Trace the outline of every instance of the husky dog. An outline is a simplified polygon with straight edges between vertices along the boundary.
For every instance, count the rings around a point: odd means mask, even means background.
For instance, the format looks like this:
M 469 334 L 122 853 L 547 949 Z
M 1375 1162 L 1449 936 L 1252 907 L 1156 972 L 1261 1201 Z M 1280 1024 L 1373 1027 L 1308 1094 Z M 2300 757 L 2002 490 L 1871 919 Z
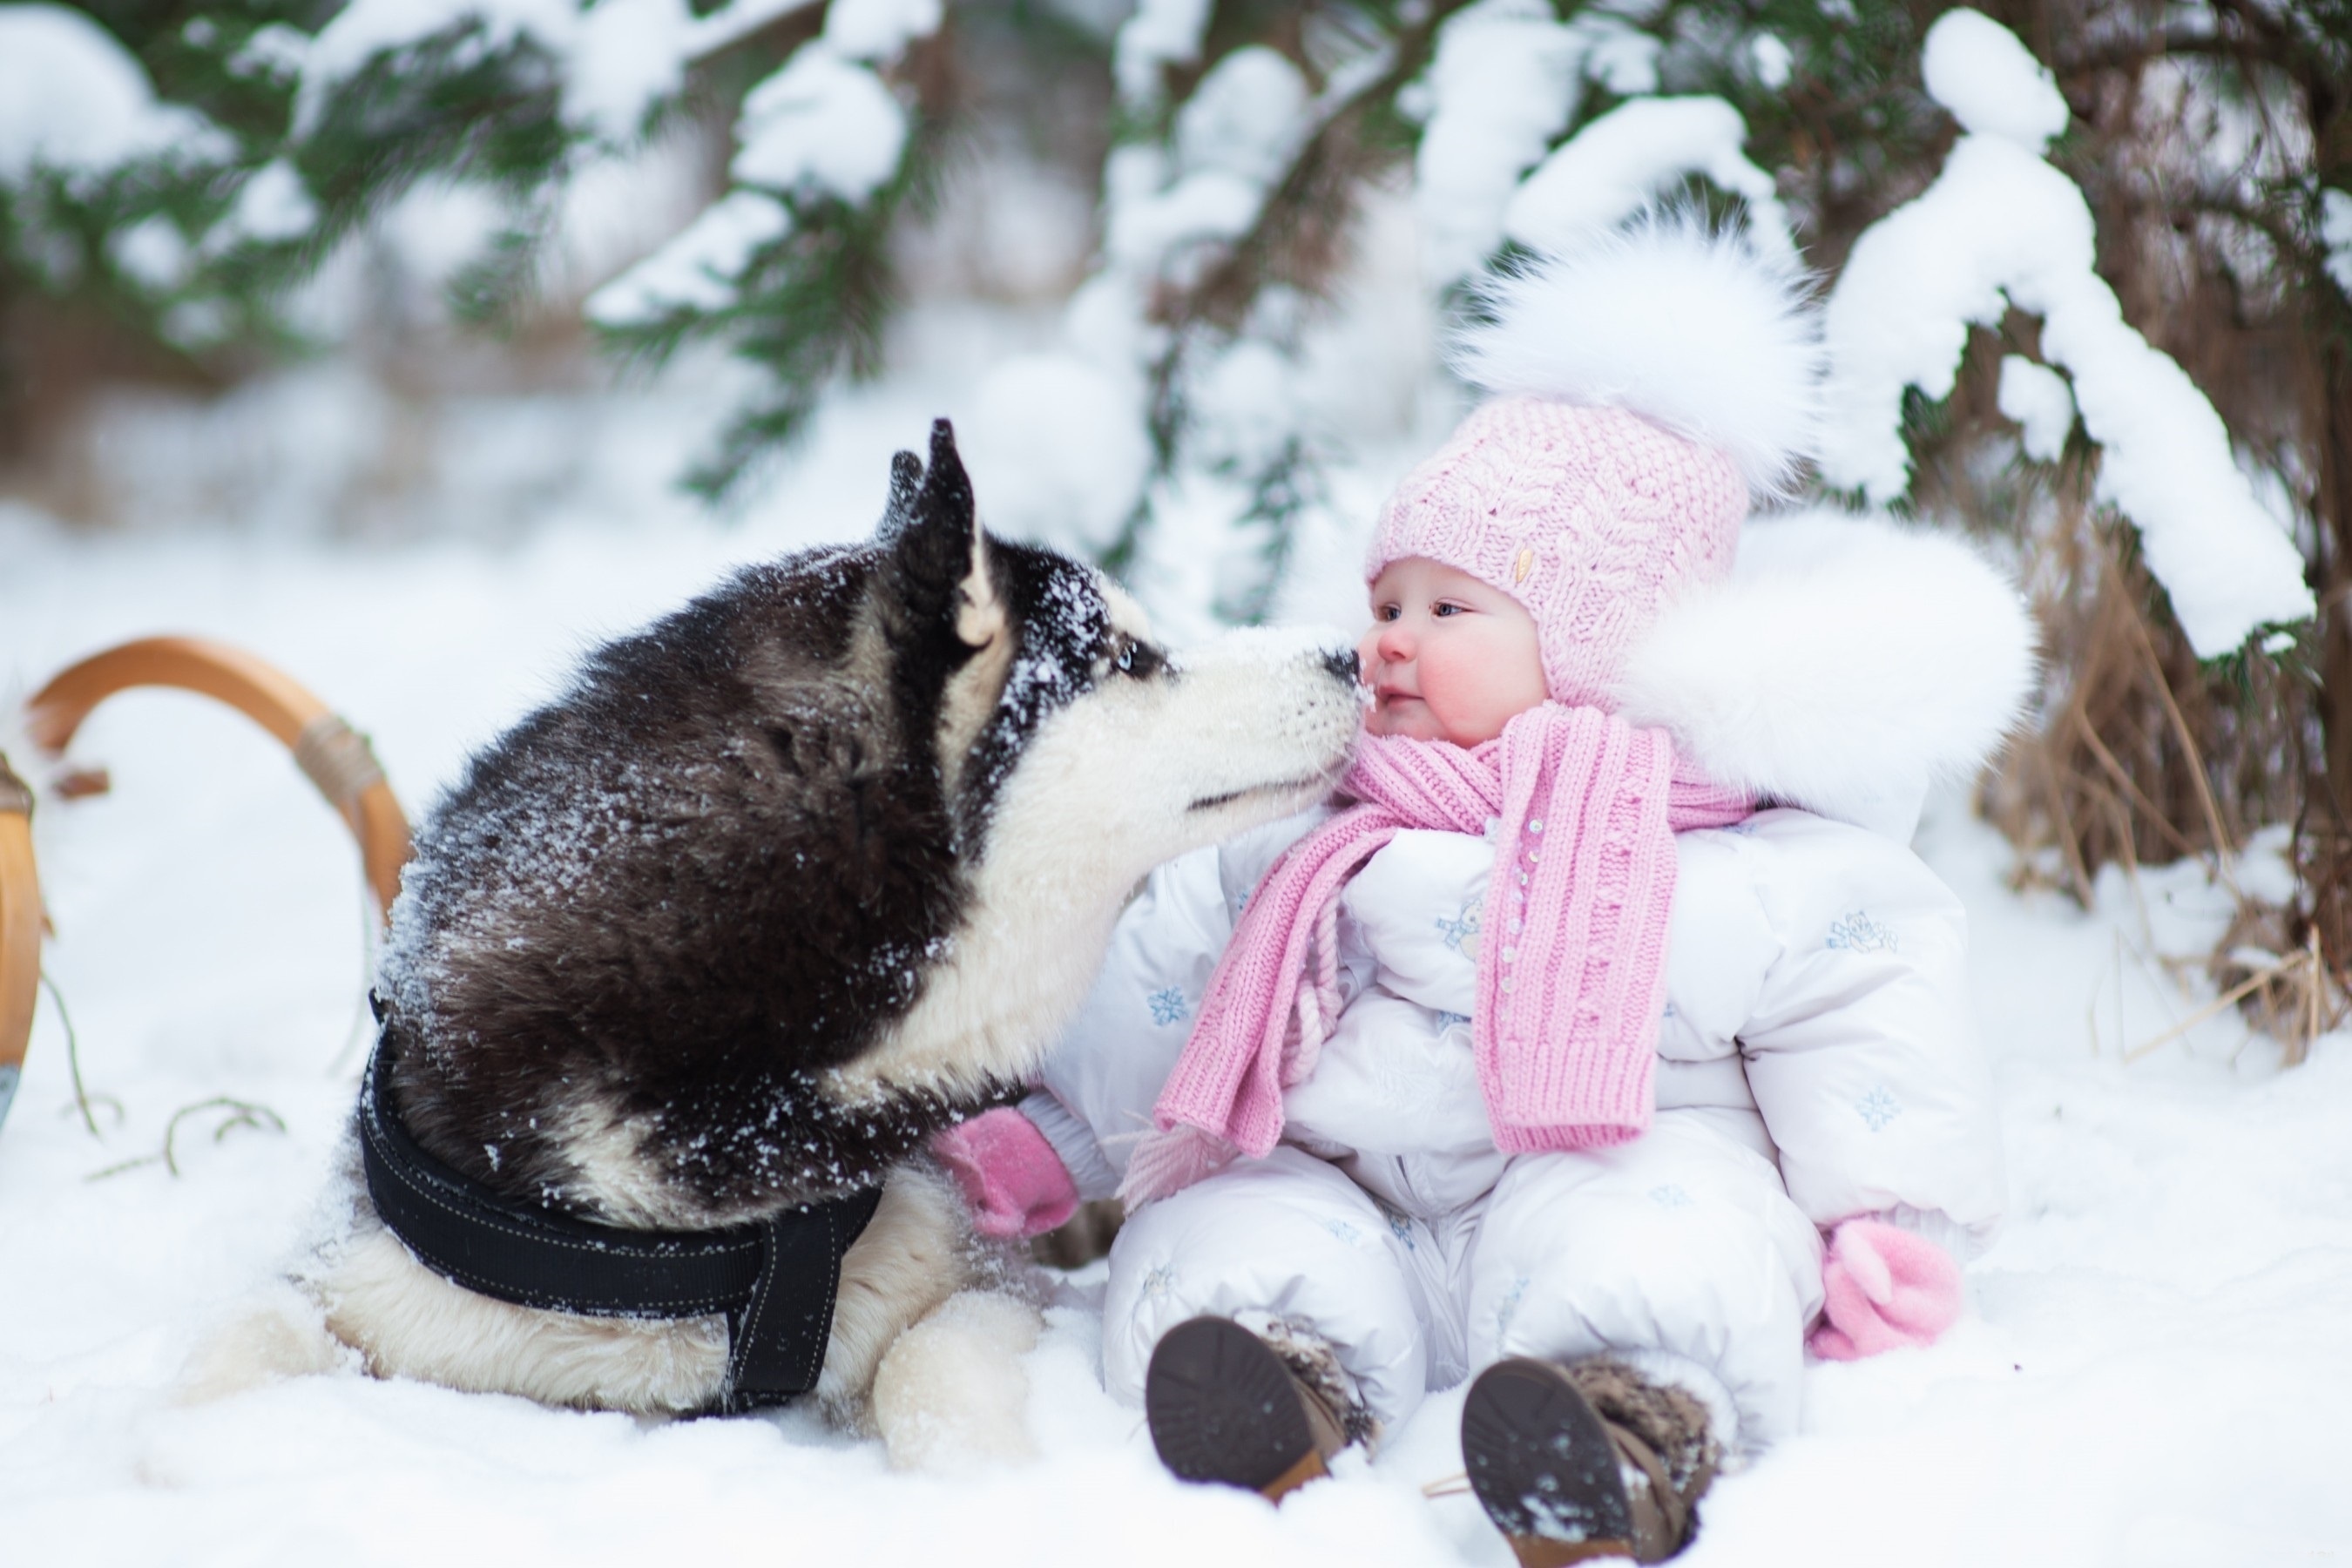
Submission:
M 816 1397 L 834 1420 L 882 1436 L 899 1462 L 917 1462 L 961 1420 L 978 1447 L 1023 1447 L 1016 1350 L 1035 1335 L 1034 1310 L 1003 1290 L 952 1184 L 921 1152 L 931 1132 L 1017 1091 L 1085 994 L 1122 903 L 1153 864 L 1313 803 L 1339 775 L 1359 725 L 1352 654 L 1241 633 L 1180 662 L 1155 646 L 1134 603 L 1089 566 L 983 533 L 947 422 L 936 424 L 926 466 L 901 452 L 877 537 L 752 568 L 647 629 L 593 651 L 570 690 L 482 751 L 420 830 L 377 986 L 392 1066 L 382 1091 L 430 1156 L 501 1195 L 606 1226 L 677 1231 L 723 1228 L 879 1185 L 879 1209 L 845 1258 Z M 375 1372 L 572 1405 L 674 1413 L 709 1407 L 727 1373 L 727 1320 L 591 1317 L 509 1304 L 455 1285 L 418 1261 L 380 1221 L 352 1161 L 347 1218 L 301 1275 L 331 1334 Z M 955 1409 L 994 1379 L 994 1413 Z

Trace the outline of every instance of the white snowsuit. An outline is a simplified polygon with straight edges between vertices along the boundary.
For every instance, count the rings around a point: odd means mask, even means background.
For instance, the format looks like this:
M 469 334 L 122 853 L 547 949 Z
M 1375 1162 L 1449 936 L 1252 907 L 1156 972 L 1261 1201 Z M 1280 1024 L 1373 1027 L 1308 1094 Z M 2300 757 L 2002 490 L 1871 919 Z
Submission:
M 1375 1418 L 1393 1427 L 1423 1397 L 1507 1354 L 1570 1358 L 1606 1350 L 1706 1399 L 1726 1442 L 1752 1450 L 1796 1429 L 1805 1330 L 1821 1309 L 1822 1230 L 1855 1215 L 1891 1218 L 1969 1257 L 1996 1224 L 2004 1196 L 1990 1087 L 1968 1028 L 1963 910 L 1905 845 L 1916 795 L 1895 806 L 1895 837 L 1797 808 L 1768 808 L 1739 826 L 1680 834 L 1653 1128 L 1633 1142 L 1601 1152 L 1507 1156 L 1496 1150 L 1473 1064 L 1469 1026 L 1490 845 L 1460 833 L 1402 832 L 1349 881 L 1341 897 L 1342 1016 L 1311 1077 L 1286 1093 L 1284 1143 L 1130 1215 L 1112 1251 L 1104 1329 L 1105 1380 L 1115 1395 L 1139 1402 L 1151 1348 L 1167 1330 L 1198 1313 L 1269 1312 L 1328 1341 Z M 1087 1006 L 1024 1107 L 1090 1196 L 1112 1190 L 1187 1033 L 1243 902 L 1275 857 L 1318 818 L 1311 814 L 1162 867 L 1126 912 Z M 1945 756 L 1914 741 L 1903 768 L 1844 733 L 1864 771 L 1850 791 L 1812 791 L 1850 816 L 1885 817 L 1889 776 L 1920 778 Z M 1677 727 L 1717 777 L 1758 784 L 1698 721 Z M 1802 691 L 1814 710 L 1773 731 L 1782 744 L 1819 715 L 1823 691 Z M 1936 694 L 1912 686 L 1910 721 Z

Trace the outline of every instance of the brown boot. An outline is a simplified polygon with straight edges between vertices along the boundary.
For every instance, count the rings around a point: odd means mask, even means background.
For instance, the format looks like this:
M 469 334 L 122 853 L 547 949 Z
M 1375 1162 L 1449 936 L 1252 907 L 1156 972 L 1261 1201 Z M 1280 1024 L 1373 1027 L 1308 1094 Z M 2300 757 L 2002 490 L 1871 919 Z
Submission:
M 1302 1376 L 1288 1362 L 1313 1355 L 1292 1342 L 1283 1345 L 1287 1356 L 1233 1320 L 1205 1315 L 1181 1323 L 1160 1341 L 1150 1362 L 1145 1388 L 1147 1420 L 1157 1451 L 1169 1468 L 1182 1479 L 1249 1488 L 1276 1501 L 1303 1483 L 1328 1474 L 1327 1461 L 1351 1439 L 1351 1426 L 1361 1425 L 1331 1376 L 1319 1376 L 1310 1360 Z
M 1551 1568 L 1601 1557 L 1628 1557 L 1647 1564 L 1675 1556 L 1696 1536 L 1696 1507 L 1716 1473 L 1720 1456 L 1703 1404 L 1684 1390 L 1650 1383 L 1623 1363 L 1599 1355 L 1566 1366 L 1522 1357 L 1498 1363 L 1479 1375 L 1465 1401 L 1461 1431 L 1465 1462 L 1473 1490 L 1525 1568 Z

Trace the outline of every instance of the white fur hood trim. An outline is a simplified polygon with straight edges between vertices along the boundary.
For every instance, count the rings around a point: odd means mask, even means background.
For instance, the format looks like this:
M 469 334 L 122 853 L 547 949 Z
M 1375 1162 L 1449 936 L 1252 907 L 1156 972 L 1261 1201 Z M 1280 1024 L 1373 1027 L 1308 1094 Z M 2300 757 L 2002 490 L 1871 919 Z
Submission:
M 1620 231 L 1566 256 L 1534 258 L 1479 286 L 1489 320 L 1461 331 L 1452 353 L 1458 373 L 1490 393 L 1531 395 L 1580 405 L 1621 406 L 1732 458 L 1757 495 L 1781 494 L 1815 443 L 1822 354 L 1819 317 L 1808 280 L 1791 258 L 1766 255 L 1742 229 L 1712 230 L 1698 214 L 1671 210 L 1646 214 Z
M 2035 637 L 2019 593 L 1973 550 L 1955 539 L 1833 514 L 1808 513 L 1748 524 L 1733 577 L 1675 602 L 1632 652 L 1616 690 L 1622 714 L 1636 725 L 1667 729 L 1679 752 L 1715 780 L 1907 840 L 1931 781 L 1969 775 L 1993 753 L 2019 717 L 2035 676 Z

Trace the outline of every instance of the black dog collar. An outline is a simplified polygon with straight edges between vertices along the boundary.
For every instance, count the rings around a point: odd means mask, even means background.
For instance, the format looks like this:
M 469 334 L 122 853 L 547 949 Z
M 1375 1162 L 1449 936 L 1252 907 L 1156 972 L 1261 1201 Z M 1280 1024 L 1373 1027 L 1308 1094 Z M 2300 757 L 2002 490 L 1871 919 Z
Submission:
M 706 1231 L 635 1230 L 603 1226 L 508 1198 L 441 1163 L 418 1145 L 382 1091 L 389 1045 L 380 1037 L 361 1089 L 358 1117 L 367 1188 L 378 1216 L 425 1267 L 465 1289 L 518 1305 L 590 1316 L 672 1319 L 725 1313 L 730 1331 L 730 1352 L 718 1409 L 730 1413 L 778 1405 L 815 1386 L 829 1338 L 842 1258 L 872 1219 L 880 1188 L 788 1210 L 762 1222 Z

